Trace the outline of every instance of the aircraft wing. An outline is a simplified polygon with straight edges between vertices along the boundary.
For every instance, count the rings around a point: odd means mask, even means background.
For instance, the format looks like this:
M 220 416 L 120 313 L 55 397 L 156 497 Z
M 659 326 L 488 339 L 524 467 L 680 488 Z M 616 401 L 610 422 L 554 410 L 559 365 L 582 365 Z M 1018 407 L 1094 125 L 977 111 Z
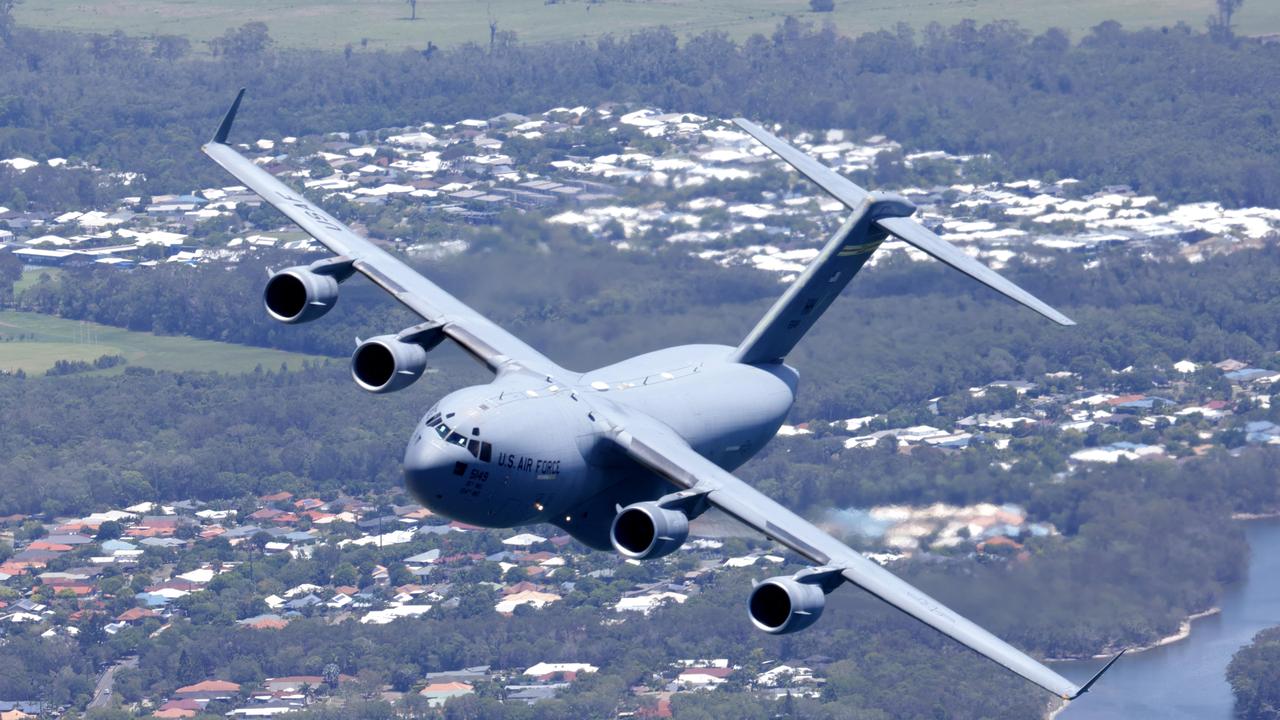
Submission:
M 202 147 L 203 152 L 332 252 L 351 262 L 353 267 L 425 320 L 440 325 L 444 333 L 474 357 L 495 372 L 523 368 L 549 377 L 566 374 L 565 370 L 418 273 L 402 261 L 360 235 L 282 183 L 225 142 L 244 94 L 242 88 L 213 138 Z
M 709 504 L 793 551 L 818 566 L 837 569 L 845 580 L 1063 699 L 1071 700 L 1088 691 L 1110 664 L 1081 687 L 961 616 L 826 533 L 696 452 L 673 430 L 653 418 L 614 403 L 602 404 L 602 398 L 592 397 L 592 406 L 610 427 L 607 437 L 634 460 L 682 489 L 704 494 Z

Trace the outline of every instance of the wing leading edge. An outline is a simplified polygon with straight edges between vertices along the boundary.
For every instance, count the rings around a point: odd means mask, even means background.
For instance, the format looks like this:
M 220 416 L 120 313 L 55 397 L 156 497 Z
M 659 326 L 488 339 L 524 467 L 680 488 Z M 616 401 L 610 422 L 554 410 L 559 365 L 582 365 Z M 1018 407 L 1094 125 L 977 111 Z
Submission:
M 567 375 L 567 371 L 418 273 L 402 261 L 355 232 L 225 143 L 244 94 L 242 88 L 212 139 L 201 148 L 203 152 L 323 245 L 417 314 L 432 323 L 439 323 L 444 333 L 474 357 L 496 372 L 522 368 L 551 377 Z
M 818 566 L 838 569 L 843 579 L 1015 673 L 1068 701 L 1088 691 L 1110 664 L 1083 686 L 1078 686 L 850 548 L 693 450 L 677 433 L 656 420 L 613 403 L 600 408 L 601 398 L 592 398 L 598 412 L 612 427 L 606 436 L 634 460 L 681 488 L 704 494 L 708 502 L 748 526 L 783 545 Z

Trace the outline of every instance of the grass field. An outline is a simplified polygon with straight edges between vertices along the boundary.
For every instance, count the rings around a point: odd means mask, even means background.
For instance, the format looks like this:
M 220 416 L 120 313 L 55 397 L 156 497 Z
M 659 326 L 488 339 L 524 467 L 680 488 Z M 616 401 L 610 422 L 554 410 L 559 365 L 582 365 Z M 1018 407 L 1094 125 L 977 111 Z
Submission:
M 56 278 L 61 272 L 59 268 L 37 267 L 28 266 L 23 269 L 23 274 L 20 280 L 14 284 L 13 288 L 15 296 L 19 295 L 27 289 L 39 283 L 42 275 L 49 275 L 51 279 Z
M 106 374 L 123 372 L 125 367 L 134 366 L 173 371 L 201 370 L 233 373 L 250 372 L 259 364 L 265 369 L 276 370 L 284 363 L 299 369 L 305 360 L 325 360 L 319 357 L 268 349 L 175 336 L 162 336 L 35 313 L 0 310 L 0 370 L 12 371 L 21 369 L 29 375 L 42 374 L 58 360 L 80 360 L 90 362 L 104 355 L 122 355 L 128 360 L 126 365 L 95 373 Z M 33 339 L 16 340 L 11 338 L 33 334 Z
M 182 34 L 199 43 L 249 21 L 262 20 L 281 46 L 340 50 L 347 44 L 380 48 L 425 47 L 429 40 L 441 46 L 488 39 L 490 18 L 496 20 L 500 31 L 515 31 L 521 39 L 536 42 L 598 37 L 607 33 L 624 34 L 641 28 L 667 25 L 683 35 L 716 28 L 740 39 L 756 32 L 770 32 L 786 14 L 818 22 L 830 20 L 844 33 L 855 34 L 905 22 L 920 27 L 934 21 L 949 24 L 968 18 L 977 20 L 1012 19 L 1035 31 L 1054 26 L 1068 29 L 1076 39 L 1103 20 L 1114 19 L 1129 27 L 1172 25 L 1180 21 L 1201 29 L 1215 4 L 1210 0 L 837 0 L 834 13 L 810 13 L 808 0 L 612 0 L 591 4 L 583 0 L 565 0 L 549 5 L 539 0 L 419 0 L 417 21 L 409 21 L 409 6 L 400 0 L 160 0 L 28 0 L 17 7 L 17 20 L 24 25 L 104 33 L 119 29 L 132 34 Z M 1248 35 L 1280 33 L 1280 1 L 1249 0 L 1237 16 L 1237 32 Z

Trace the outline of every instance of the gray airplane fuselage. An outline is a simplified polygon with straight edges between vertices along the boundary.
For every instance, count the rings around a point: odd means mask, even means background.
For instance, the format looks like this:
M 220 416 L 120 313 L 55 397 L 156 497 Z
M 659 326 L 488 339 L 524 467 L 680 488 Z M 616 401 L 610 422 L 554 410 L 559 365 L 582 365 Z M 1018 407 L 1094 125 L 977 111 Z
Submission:
M 522 372 L 499 374 L 492 383 L 462 388 L 443 397 L 418 424 L 403 458 L 407 488 L 420 502 L 435 512 L 466 523 L 490 527 L 510 527 L 543 522 L 553 523 L 593 548 L 610 549 L 609 528 L 619 506 L 657 498 L 674 490 L 669 483 L 598 442 L 606 428 L 588 406 L 593 395 L 642 412 L 666 423 L 700 453 L 728 471 L 740 466 L 772 439 L 794 403 L 798 374 L 787 364 L 753 365 L 731 362 L 732 346 L 692 345 L 659 350 L 560 381 Z

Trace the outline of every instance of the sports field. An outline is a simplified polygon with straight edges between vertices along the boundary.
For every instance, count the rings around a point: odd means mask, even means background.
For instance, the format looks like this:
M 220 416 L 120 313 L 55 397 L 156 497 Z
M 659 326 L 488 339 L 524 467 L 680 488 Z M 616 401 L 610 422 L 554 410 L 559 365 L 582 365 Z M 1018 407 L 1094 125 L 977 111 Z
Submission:
M 201 42 L 252 20 L 268 23 L 272 37 L 283 46 L 340 50 L 347 44 L 377 48 L 424 48 L 430 40 L 439 46 L 488 41 L 491 19 L 500 31 L 515 31 L 522 40 L 537 42 L 597 37 L 610 33 L 621 34 L 666 24 L 682 36 L 715 28 L 740 39 L 757 32 L 769 33 L 788 14 L 819 23 L 829 21 L 846 35 L 892 27 L 903 21 L 919 28 L 934 21 L 948 25 L 967 18 L 982 22 L 1009 18 L 1036 32 L 1055 25 L 1069 30 L 1076 39 L 1104 20 L 1115 19 L 1127 27 L 1171 26 L 1181 21 L 1201 30 L 1215 3 L 1205 0 L 836 0 L 834 13 L 811 13 L 808 0 L 608 0 L 592 3 L 582 0 L 562 0 L 549 5 L 543 0 L 418 0 L 416 21 L 409 21 L 409 4 L 403 0 L 27 0 L 17 8 L 17 21 L 26 25 L 107 33 L 118 29 L 133 34 L 175 34 L 187 36 L 203 51 Z M 1237 33 L 1248 35 L 1280 33 L 1280 1 L 1248 0 L 1236 17 Z
M 173 371 L 201 370 L 234 373 L 249 372 L 259 365 L 268 370 L 278 370 L 283 362 L 294 368 L 300 368 L 305 360 L 325 361 L 320 357 L 240 345 L 195 339 L 183 336 L 162 336 L 35 313 L 0 310 L 0 370 L 12 371 L 21 369 L 29 375 L 43 374 L 58 360 L 78 360 L 91 362 L 104 355 L 122 355 L 128 360 L 126 365 L 95 372 L 102 374 L 118 373 L 131 366 Z

